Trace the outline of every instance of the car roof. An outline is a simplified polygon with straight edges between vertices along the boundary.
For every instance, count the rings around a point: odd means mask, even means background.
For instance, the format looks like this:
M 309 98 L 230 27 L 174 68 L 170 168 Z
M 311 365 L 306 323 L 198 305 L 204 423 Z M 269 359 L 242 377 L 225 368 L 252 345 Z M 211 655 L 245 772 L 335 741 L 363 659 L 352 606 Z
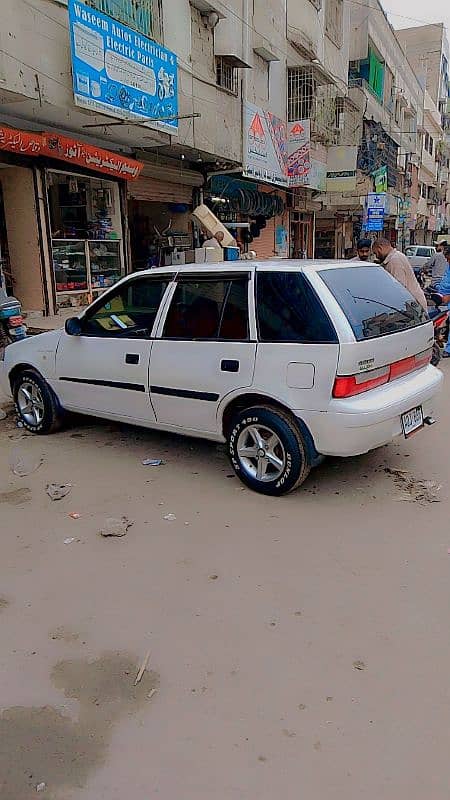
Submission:
M 203 273 L 208 274 L 214 273 L 221 274 L 235 274 L 239 272 L 268 271 L 278 271 L 282 272 L 291 271 L 317 272 L 327 269 L 339 269 L 358 266 L 377 266 L 372 262 L 324 259 L 303 259 L 299 260 L 291 259 L 276 259 L 260 260 L 256 259 L 249 261 L 243 260 L 201 264 L 174 265 L 154 268 L 133 273 L 133 277 L 139 276 L 173 275 L 194 274 L 198 275 Z

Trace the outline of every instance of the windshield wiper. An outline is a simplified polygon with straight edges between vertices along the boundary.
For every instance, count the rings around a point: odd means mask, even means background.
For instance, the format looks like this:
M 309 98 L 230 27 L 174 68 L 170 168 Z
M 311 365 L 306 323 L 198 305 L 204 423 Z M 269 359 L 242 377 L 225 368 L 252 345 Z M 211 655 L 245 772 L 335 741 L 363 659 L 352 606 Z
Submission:
M 403 310 L 388 304 L 384 303 L 377 299 L 358 296 L 353 295 L 348 288 L 347 291 L 353 299 L 354 301 L 359 300 L 377 304 L 381 306 L 389 309 L 401 314 L 409 320 L 414 320 L 414 311 L 410 314 Z

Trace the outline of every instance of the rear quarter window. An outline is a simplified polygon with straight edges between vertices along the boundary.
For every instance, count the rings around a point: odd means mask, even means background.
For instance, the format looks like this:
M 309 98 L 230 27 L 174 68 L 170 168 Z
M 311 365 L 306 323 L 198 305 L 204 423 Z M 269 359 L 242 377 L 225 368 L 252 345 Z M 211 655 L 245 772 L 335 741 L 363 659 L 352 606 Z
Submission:
M 257 272 L 256 291 L 257 319 L 259 340 L 263 342 L 335 343 L 339 340 L 333 326 L 314 289 L 301 272 Z
M 353 267 L 322 270 L 318 274 L 339 304 L 348 319 L 356 339 L 361 341 L 399 332 L 424 324 L 428 321 L 428 314 L 408 291 L 381 267 L 372 266 L 368 267 Z

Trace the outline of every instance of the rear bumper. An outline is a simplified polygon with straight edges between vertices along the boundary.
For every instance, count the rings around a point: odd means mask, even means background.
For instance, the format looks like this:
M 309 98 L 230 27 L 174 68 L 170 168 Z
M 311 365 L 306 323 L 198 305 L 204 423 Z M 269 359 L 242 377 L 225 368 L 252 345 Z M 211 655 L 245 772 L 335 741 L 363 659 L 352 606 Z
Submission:
M 359 396 L 342 400 L 331 400 L 327 412 L 294 412 L 309 428 L 317 451 L 322 455 L 349 456 L 362 454 L 388 443 L 402 434 L 401 415 L 417 406 L 422 405 L 424 417 L 433 415 L 435 398 L 442 386 L 443 376 L 439 370 L 430 365 L 425 369 L 404 377 Z

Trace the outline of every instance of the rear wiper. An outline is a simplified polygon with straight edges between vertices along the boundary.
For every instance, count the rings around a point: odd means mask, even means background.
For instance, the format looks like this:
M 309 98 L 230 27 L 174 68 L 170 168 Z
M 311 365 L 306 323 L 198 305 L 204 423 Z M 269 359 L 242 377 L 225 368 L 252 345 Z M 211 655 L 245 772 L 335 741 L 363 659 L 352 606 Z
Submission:
M 377 304 L 401 314 L 407 318 L 408 320 L 412 320 L 414 316 L 414 313 L 410 314 L 403 310 L 388 304 L 384 303 L 377 299 L 358 296 L 353 295 L 350 290 L 347 289 L 347 291 L 354 300 L 359 300 Z

